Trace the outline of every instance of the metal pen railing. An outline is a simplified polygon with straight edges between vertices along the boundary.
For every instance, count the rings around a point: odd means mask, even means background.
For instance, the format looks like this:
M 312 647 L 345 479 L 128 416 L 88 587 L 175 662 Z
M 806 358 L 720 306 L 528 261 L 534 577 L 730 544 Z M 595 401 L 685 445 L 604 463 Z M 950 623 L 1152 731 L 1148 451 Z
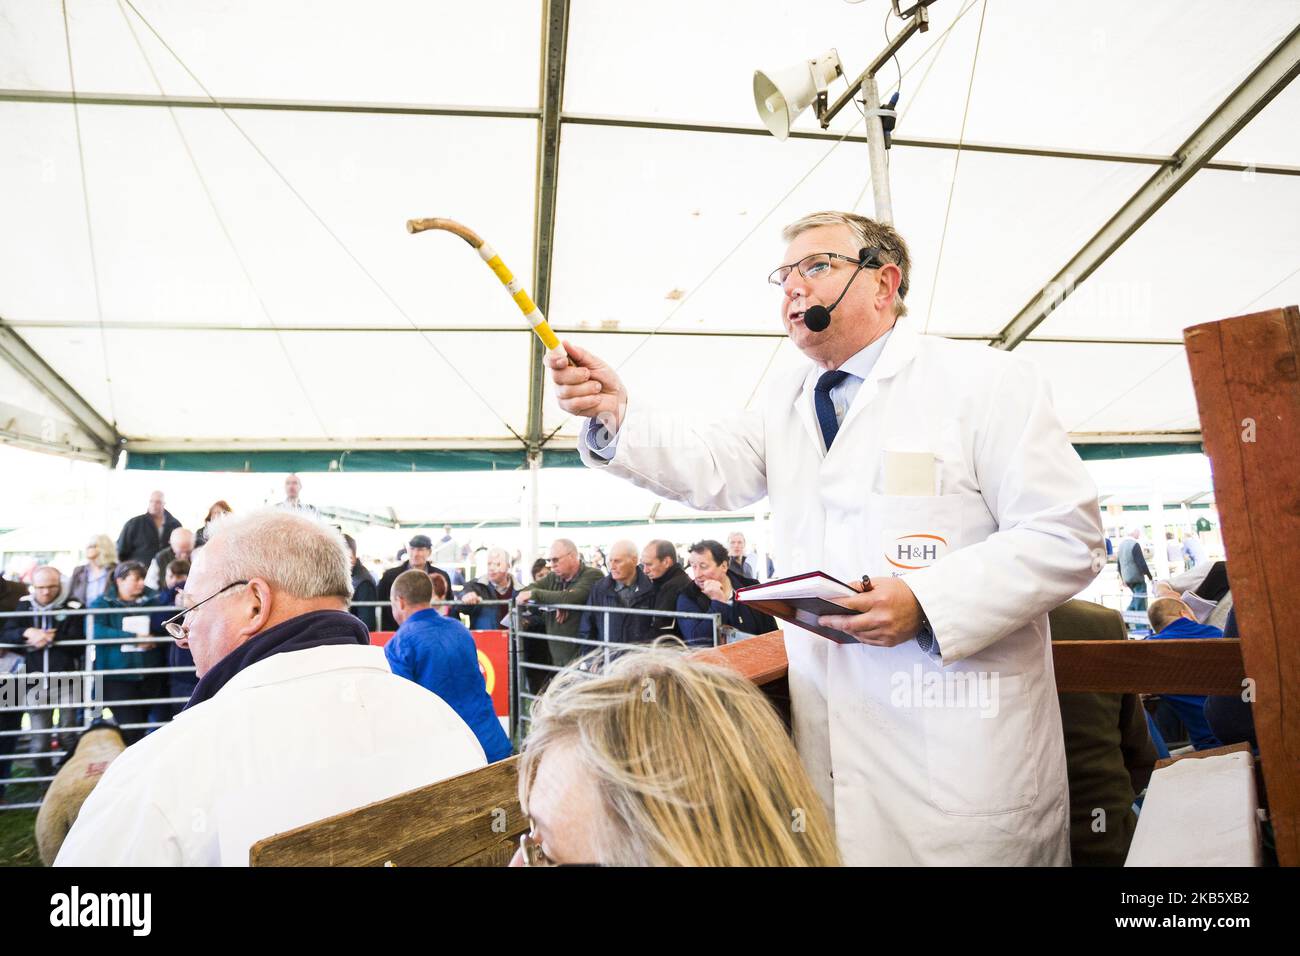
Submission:
M 524 724 L 531 722 L 531 714 L 525 711 L 524 702 L 532 703 L 540 698 L 545 683 L 534 684 L 539 693 L 524 689 L 528 673 L 550 675 L 563 671 L 574 663 L 574 659 L 559 665 L 527 660 L 527 640 L 547 642 L 547 654 L 551 644 L 571 645 L 580 648 L 605 649 L 604 663 L 608 663 L 616 651 L 644 647 L 646 642 L 617 642 L 609 640 L 609 615 L 641 616 L 675 621 L 681 619 L 710 621 L 710 646 L 718 646 L 723 632 L 721 615 L 714 613 L 582 605 L 530 603 L 512 608 L 509 627 L 510 681 L 510 738 L 518 747 Z M 531 612 L 563 611 L 584 614 L 601 615 L 606 620 L 605 639 L 597 640 L 529 630 L 520 625 L 520 616 Z
M 188 703 L 188 697 L 166 696 L 105 700 L 102 681 L 119 676 L 129 678 L 196 673 L 193 667 L 175 666 L 96 668 L 96 650 L 115 645 L 152 643 L 167 648 L 172 637 L 160 635 L 94 638 L 94 618 L 110 615 L 126 617 L 181 612 L 181 606 L 145 606 L 69 609 L 52 612 L 61 616 L 87 616 L 89 637 L 47 645 L 41 670 L 0 676 L 0 715 L 49 714 L 35 723 L 50 725 L 0 730 L 0 738 L 29 738 L 33 744 L 27 752 L 0 754 L 0 785 L 49 784 L 54 775 L 14 777 L 11 772 L 18 761 L 33 760 L 39 773 L 42 761 L 59 761 L 67 754 L 65 743 L 88 728 L 94 718 L 115 707 L 152 707 Z M 573 663 L 572 659 L 557 664 L 549 654 L 553 644 L 574 648 L 573 660 L 603 647 L 606 662 L 622 650 L 644 646 L 644 642 L 611 640 L 615 615 L 676 621 L 686 619 L 709 622 L 709 646 L 721 644 L 725 632 L 720 615 L 715 613 L 529 602 L 522 606 L 509 599 L 482 600 L 468 606 L 463 597 L 430 602 L 433 607 L 457 607 L 472 614 L 475 607 L 508 608 L 503 624 L 507 633 L 509 726 L 511 739 L 517 743 L 530 717 L 528 712 L 550 678 Z M 524 614 L 558 612 L 597 615 L 601 621 L 597 638 L 554 634 L 524 626 Z M 85 661 L 71 671 L 49 669 L 50 649 L 71 650 L 85 648 Z M 118 724 L 123 730 L 148 732 L 163 726 L 169 721 L 155 719 Z M 350 602 L 350 608 L 388 608 L 387 600 Z M 0 629 L 7 619 L 33 617 L 33 611 L 0 612 Z M 0 803 L 0 809 L 36 809 L 42 804 L 37 802 Z M 35 741 L 59 735 L 58 750 L 43 750 Z M 7 645 L 3 649 L 26 655 L 24 646 Z M 382 623 L 382 616 L 375 614 L 375 624 Z M 540 649 L 533 641 L 546 642 Z M 75 716 L 68 721 L 65 711 Z
M 189 696 L 156 696 L 107 700 L 102 687 L 102 680 L 196 673 L 193 666 L 95 668 L 97 650 L 108 646 L 154 644 L 166 649 L 173 641 L 169 634 L 111 638 L 94 636 L 94 619 L 108 615 L 127 617 L 175 614 L 186 609 L 175 605 L 134 605 L 125 607 L 95 608 L 61 608 L 49 612 L 50 617 L 86 617 L 90 636 L 80 639 L 58 641 L 42 649 L 42 670 L 0 675 L 0 714 L 35 715 L 49 712 L 48 726 L 31 726 L 0 730 L 0 738 L 28 738 L 34 744 L 27 752 L 0 754 L 0 786 L 51 783 L 53 775 L 13 777 L 12 768 L 19 761 L 57 761 L 68 755 L 62 738 L 57 749 L 46 749 L 35 744 L 38 739 L 59 736 L 73 737 L 88 728 L 93 719 L 106 710 L 188 704 Z M 85 649 L 85 665 L 63 672 L 49 669 L 50 650 Z M 119 722 L 120 729 L 152 731 L 166 725 L 170 720 Z M 41 616 L 39 609 L 0 613 L 0 630 L 8 619 L 30 619 Z M 350 601 L 349 608 L 388 608 L 389 601 Z M 40 801 L 33 803 L 0 803 L 0 809 L 39 808 Z M 30 652 L 24 645 L 1 645 L 0 650 L 27 656 Z M 464 598 L 430 602 L 435 606 L 464 606 Z M 382 622 L 382 616 L 376 612 L 372 622 L 362 621 L 373 634 Z M 506 606 L 514 603 L 507 600 L 481 601 L 472 606 Z M 64 711 L 73 713 L 77 719 L 66 721 Z
M 174 666 L 96 668 L 98 651 L 110 646 L 152 644 L 165 650 L 173 641 L 169 635 L 133 635 L 121 638 L 95 637 L 95 619 L 103 616 L 140 617 L 177 613 L 185 609 L 174 605 L 132 605 L 127 607 L 34 609 L 0 613 L 0 629 L 11 619 L 86 617 L 86 637 L 73 640 L 60 640 L 39 649 L 42 662 L 40 671 L 16 671 L 0 677 L 0 715 L 19 715 L 16 728 L 12 719 L 6 721 L 13 729 L 0 730 L 0 739 L 26 737 L 32 742 L 28 752 L 0 754 L 0 780 L 6 787 L 52 782 L 54 776 L 38 774 L 42 763 L 58 761 L 67 755 L 66 741 L 82 732 L 105 710 L 184 704 L 188 697 L 154 695 L 128 699 L 106 699 L 102 681 L 119 677 L 130 680 L 181 673 L 194 673 L 194 667 Z M 84 663 L 67 672 L 49 669 L 51 651 L 71 652 L 84 648 Z M 118 723 L 123 730 L 151 730 L 163 726 L 167 721 L 155 720 Z M 34 760 L 38 776 L 13 777 L 13 766 L 20 760 Z M 22 644 L 5 644 L 0 649 L 30 658 L 32 650 Z M 0 809 L 39 808 L 40 801 L 33 803 L 2 803 Z M 59 749 L 48 749 L 37 742 L 59 734 Z M 32 725 L 25 729 L 21 725 L 21 714 L 30 716 Z

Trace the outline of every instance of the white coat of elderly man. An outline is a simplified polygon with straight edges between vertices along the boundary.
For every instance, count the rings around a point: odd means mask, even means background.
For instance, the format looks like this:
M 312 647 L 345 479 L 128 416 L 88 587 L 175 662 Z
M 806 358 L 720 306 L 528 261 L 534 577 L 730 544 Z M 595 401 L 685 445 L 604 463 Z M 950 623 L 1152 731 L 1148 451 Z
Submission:
M 849 583 L 869 574 L 874 588 L 838 600 L 847 610 L 819 621 L 856 639 L 842 644 L 785 623 L 795 745 L 834 819 L 843 859 L 850 864 L 1067 864 L 1069 859 L 1066 766 L 1046 614 L 1084 588 L 1105 562 L 1096 489 L 1054 412 L 1044 374 L 1025 356 L 922 334 L 904 306 L 911 262 L 904 239 L 893 228 L 853 214 L 819 212 L 786 228 L 787 249 L 768 278 L 785 332 L 806 361 L 771 382 L 759 407 L 716 420 L 657 411 L 651 391 L 629 393 L 614 369 L 592 353 L 565 342 L 572 367 L 548 357 L 561 408 L 589 419 L 578 445 L 586 463 L 695 508 L 741 511 L 768 495 L 773 515 L 776 560 L 788 575 L 819 570 Z
M 351 592 L 350 557 L 340 534 L 312 517 L 276 508 L 220 518 L 194 561 L 184 594 L 188 610 L 172 620 L 169 631 L 191 650 L 200 680 L 187 707 L 170 723 L 128 748 L 112 765 L 84 805 L 57 858 L 56 865 L 247 865 L 250 845 L 265 837 L 487 764 L 473 730 L 437 695 L 392 673 L 381 648 L 370 646 L 367 628 L 347 611 Z

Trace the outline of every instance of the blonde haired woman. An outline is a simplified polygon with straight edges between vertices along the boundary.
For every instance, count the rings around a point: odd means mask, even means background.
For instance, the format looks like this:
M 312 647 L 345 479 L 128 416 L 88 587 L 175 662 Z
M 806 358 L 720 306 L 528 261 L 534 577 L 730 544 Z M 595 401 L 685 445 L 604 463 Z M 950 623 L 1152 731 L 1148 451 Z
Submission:
M 114 587 L 112 573 L 118 561 L 116 546 L 112 538 L 102 533 L 91 538 L 85 549 L 86 561 L 74 569 L 69 584 L 69 596 L 80 602 L 83 606 L 87 606 L 107 591 L 112 591 Z
M 594 675 L 569 669 L 554 678 L 535 708 L 519 766 L 521 806 L 532 822 L 512 865 L 565 864 L 723 866 L 789 866 L 838 865 L 833 831 L 779 718 L 767 700 L 748 680 L 721 666 L 704 663 L 668 646 L 658 646 L 625 652 Z M 599 659 L 599 652 L 587 659 L 590 667 Z

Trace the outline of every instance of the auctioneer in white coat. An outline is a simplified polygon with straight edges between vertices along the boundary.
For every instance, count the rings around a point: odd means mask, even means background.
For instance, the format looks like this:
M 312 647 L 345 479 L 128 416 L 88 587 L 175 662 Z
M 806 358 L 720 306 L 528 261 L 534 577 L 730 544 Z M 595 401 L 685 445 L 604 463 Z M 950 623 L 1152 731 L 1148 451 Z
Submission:
M 778 565 L 788 574 L 821 569 L 844 581 L 903 573 L 930 623 L 942 657 L 925 653 L 914 639 L 893 647 L 839 645 L 789 624 L 785 627 L 796 743 L 806 768 L 833 814 L 842 853 L 848 864 L 1067 864 L 1068 814 L 1064 751 L 1046 613 L 1080 591 L 1095 576 L 1094 555 L 1103 544 L 1096 489 L 1053 411 L 1046 381 L 1027 359 L 991 348 L 919 335 L 909 319 L 899 320 L 845 417 L 828 454 L 819 433 L 811 395 L 820 371 L 814 364 L 770 388 L 762 408 L 711 425 L 669 419 L 629 400 L 612 461 L 603 465 L 580 440 L 584 460 L 664 496 L 704 509 L 741 510 L 769 495 Z M 886 495 L 883 464 L 889 452 L 932 452 L 938 487 L 934 495 Z

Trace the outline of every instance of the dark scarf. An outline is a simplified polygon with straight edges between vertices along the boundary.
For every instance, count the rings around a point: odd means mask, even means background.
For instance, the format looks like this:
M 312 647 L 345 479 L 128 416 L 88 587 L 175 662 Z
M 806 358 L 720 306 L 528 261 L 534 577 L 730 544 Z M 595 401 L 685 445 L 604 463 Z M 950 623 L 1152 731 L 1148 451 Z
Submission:
M 369 645 L 369 631 L 359 619 L 345 611 L 323 610 L 294 617 L 258 634 L 230 652 L 199 680 L 185 709 L 190 708 L 213 697 L 240 672 L 253 664 L 276 654 L 304 650 L 325 645 Z

